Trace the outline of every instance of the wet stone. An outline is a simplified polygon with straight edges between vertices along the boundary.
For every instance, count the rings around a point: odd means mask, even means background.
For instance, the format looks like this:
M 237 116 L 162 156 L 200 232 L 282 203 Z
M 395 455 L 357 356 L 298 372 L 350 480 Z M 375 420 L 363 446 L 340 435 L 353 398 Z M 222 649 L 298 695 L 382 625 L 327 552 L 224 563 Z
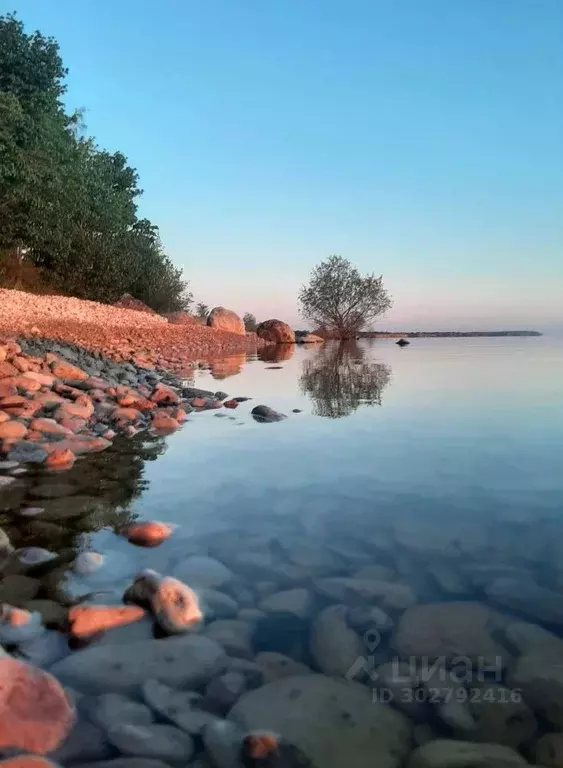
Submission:
M 147 725 L 155 721 L 151 710 L 143 704 L 120 694 L 110 693 L 95 697 L 89 701 L 87 711 L 90 720 L 106 732 L 117 723 Z
M 8 460 L 20 463 L 36 463 L 41 464 L 46 460 L 48 453 L 41 447 L 30 442 L 20 441 L 16 441 L 13 445 L 7 456 Z
M 148 705 L 157 713 L 159 717 L 177 726 L 188 733 L 195 735 L 200 734 L 205 727 L 217 720 L 217 716 L 210 712 L 201 709 L 202 698 L 200 694 L 191 691 L 177 690 L 156 680 L 147 680 L 142 688 L 143 698 Z
M 137 691 L 146 679 L 154 678 L 167 684 L 186 687 L 207 682 L 216 672 L 225 657 L 223 648 L 211 639 L 194 635 L 183 635 L 158 641 L 150 640 L 137 642 L 126 645 L 109 645 L 92 646 L 73 655 L 54 665 L 51 671 L 61 681 L 85 692 L 99 693 Z
M 148 725 L 115 724 L 108 732 L 108 738 L 121 753 L 143 757 L 152 757 L 173 762 L 188 761 L 192 756 L 194 749 L 194 743 L 190 735 L 171 725 L 158 724 Z

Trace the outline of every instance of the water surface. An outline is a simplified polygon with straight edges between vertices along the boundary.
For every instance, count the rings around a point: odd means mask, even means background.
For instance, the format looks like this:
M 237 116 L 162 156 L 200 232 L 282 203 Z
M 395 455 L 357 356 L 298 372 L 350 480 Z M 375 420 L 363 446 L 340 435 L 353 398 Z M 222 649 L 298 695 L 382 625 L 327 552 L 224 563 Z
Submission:
M 66 564 L 42 577 L 40 598 L 118 603 L 136 571 L 148 567 L 181 577 L 188 557 L 212 557 L 229 569 L 227 580 L 190 572 L 206 612 L 205 636 L 219 638 L 232 658 L 265 663 L 258 654 L 275 652 L 326 676 L 354 680 L 372 693 L 404 716 L 415 737 L 399 737 L 401 756 L 433 737 L 490 742 L 513 748 L 535 765 L 544 754 L 539 737 L 563 729 L 563 680 L 547 692 L 518 666 L 532 654 L 542 675 L 552 653 L 563 662 L 563 474 L 560 469 L 563 434 L 563 343 L 546 338 L 419 339 L 403 350 L 388 340 L 268 350 L 267 359 L 241 355 L 214 362 L 195 373 L 195 386 L 252 398 L 235 409 L 192 414 L 182 430 L 168 438 L 119 440 L 107 452 L 84 459 L 62 476 L 30 475 L 5 505 L 3 524 L 15 543 L 47 547 L 63 555 Z M 158 549 L 136 549 L 117 534 L 134 517 L 169 521 L 179 525 L 173 537 Z M 319 717 L 331 758 L 328 763 L 318 744 L 306 744 L 315 768 L 334 768 L 347 762 L 330 740 L 335 727 L 324 704 L 316 715 L 303 711 L 297 720 Z M 381 669 L 399 659 L 420 676 L 424 659 L 443 663 L 449 674 L 434 688 L 424 676 L 411 683 L 394 669 L 384 686 Z M 105 554 L 110 567 L 92 580 L 78 578 L 68 570 L 74 551 L 91 548 Z M 365 755 L 351 733 L 346 760 L 362 768 L 374 757 L 396 753 L 378 737 Z M 285 721 L 268 721 L 276 707 L 257 707 L 267 720 L 237 711 L 247 692 L 230 713 L 248 726 L 288 728 L 294 742 L 304 743 Z M 97 644 L 128 643 L 154 636 L 148 620 L 98 639 Z M 80 691 L 82 685 L 54 662 L 69 652 L 60 645 L 31 657 Z M 284 421 L 266 424 L 254 421 L 250 412 L 259 403 L 288 415 Z M 96 691 L 84 690 L 91 709 L 98 693 L 117 690 L 100 665 Z M 48 514 L 22 522 L 18 508 L 39 503 Z M 225 717 L 236 700 L 210 705 L 208 688 L 199 686 L 207 706 Z M 106 758 L 129 753 L 119 739 L 111 743 Z M 281 598 L 285 610 L 273 609 L 267 598 L 296 589 Z M 76 750 L 58 759 L 69 766 L 83 754 Z M 463 663 L 468 674 L 461 682 L 450 675 Z M 246 689 L 257 685 L 235 665 Z M 210 757 L 197 736 L 195 749 L 206 761 Z M 231 600 L 218 609 L 217 591 Z M 479 765 L 494 764 L 481 754 Z

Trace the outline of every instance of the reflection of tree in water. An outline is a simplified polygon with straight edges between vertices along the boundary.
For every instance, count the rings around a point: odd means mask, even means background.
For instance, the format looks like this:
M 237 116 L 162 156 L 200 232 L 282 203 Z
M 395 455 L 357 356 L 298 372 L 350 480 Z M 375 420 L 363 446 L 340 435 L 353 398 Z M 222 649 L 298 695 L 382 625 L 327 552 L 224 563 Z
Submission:
M 304 361 L 300 384 L 303 393 L 311 396 L 314 402 L 314 411 L 317 415 L 333 418 L 339 418 L 349 415 L 361 405 L 381 405 L 382 390 L 388 385 L 391 375 L 391 368 L 383 363 L 363 361 L 364 350 L 352 340 L 338 345 L 326 344 L 315 357 Z

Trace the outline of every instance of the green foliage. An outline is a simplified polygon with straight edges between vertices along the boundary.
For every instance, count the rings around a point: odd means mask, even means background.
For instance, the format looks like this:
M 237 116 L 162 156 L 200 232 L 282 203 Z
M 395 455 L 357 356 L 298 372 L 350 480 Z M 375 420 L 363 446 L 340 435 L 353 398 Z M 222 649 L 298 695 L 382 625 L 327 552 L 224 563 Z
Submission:
M 256 332 L 257 326 L 258 324 L 255 316 L 252 313 L 246 312 L 243 318 L 244 325 L 247 332 Z
M 362 276 L 359 272 L 347 259 L 337 255 L 332 255 L 313 270 L 308 285 L 302 286 L 299 295 L 300 310 L 303 317 L 313 323 L 315 327 L 337 332 L 342 339 L 353 336 L 360 330 L 371 323 L 392 306 L 392 300 L 383 286 L 383 279 L 372 274 Z
M 207 317 L 210 312 L 209 306 L 202 302 L 199 302 L 196 306 L 196 317 L 203 319 L 207 318 Z
M 66 73 L 56 41 L 38 33 L 26 34 L 22 22 L 12 15 L 0 16 L 0 250 L 17 253 L 39 269 L 47 282 L 59 291 L 94 300 L 112 302 L 127 292 L 160 312 L 187 310 L 192 299 L 180 270 L 175 267 L 163 251 L 156 226 L 137 217 L 137 201 L 141 193 L 138 176 L 123 154 L 106 152 L 98 148 L 92 138 L 83 137 L 80 113 L 67 114 L 61 101 Z

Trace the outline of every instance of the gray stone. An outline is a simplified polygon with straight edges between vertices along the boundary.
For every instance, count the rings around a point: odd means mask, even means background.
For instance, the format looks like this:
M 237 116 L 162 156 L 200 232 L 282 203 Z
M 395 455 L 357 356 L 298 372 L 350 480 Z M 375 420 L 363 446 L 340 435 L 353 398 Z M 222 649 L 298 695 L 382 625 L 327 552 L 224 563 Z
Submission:
M 247 679 L 243 673 L 231 670 L 225 672 L 220 676 L 213 679 L 208 685 L 205 692 L 204 701 L 205 708 L 213 712 L 224 713 L 228 712 L 235 703 L 247 689 Z
M 535 619 L 546 623 L 563 625 L 563 598 L 561 593 L 543 587 L 528 579 L 508 577 L 496 579 L 484 589 L 490 599 L 501 605 L 520 612 Z
M 410 586 L 396 582 L 390 582 L 374 580 L 363 580 L 344 577 L 318 578 L 314 583 L 317 590 L 324 595 L 350 605 L 372 602 L 378 602 L 384 609 L 393 610 L 403 610 L 416 603 L 416 598 Z
M 394 626 L 393 620 L 381 609 L 376 606 L 358 606 L 349 608 L 347 614 L 347 622 L 350 628 L 354 629 L 362 635 L 366 632 L 374 630 L 384 634 L 391 631 Z
M 93 646 L 70 656 L 54 665 L 51 671 L 60 680 L 82 690 L 95 693 L 135 691 L 146 679 L 151 678 L 177 686 L 188 686 L 206 683 L 225 663 L 224 650 L 216 641 L 196 635 L 183 635 L 159 640 L 147 640 L 124 645 Z
M 529 655 L 529 654 L 554 657 L 563 660 L 563 639 L 539 626 L 540 625 L 524 622 L 512 622 L 505 627 L 504 634 L 509 644 L 509 647 L 516 649 L 521 655 Z
M 430 742 L 435 740 L 437 737 L 433 729 L 430 725 L 423 723 L 414 726 L 413 731 L 413 740 L 417 746 L 422 746 Z
M 116 724 L 108 732 L 108 738 L 122 753 L 142 757 L 155 758 L 174 762 L 183 761 L 187 763 L 194 753 L 194 745 L 192 737 L 183 731 L 171 725 L 159 724 L 146 725 L 128 724 Z
M 50 753 L 49 758 L 63 765 L 80 761 L 94 761 L 103 760 L 111 756 L 112 749 L 103 732 L 98 726 L 86 720 L 79 720 L 76 724 L 68 737 L 57 751 Z
M 408 665 L 395 659 L 378 666 L 371 675 L 372 683 L 380 692 L 381 698 L 388 697 L 391 703 L 410 717 L 421 719 L 425 713 L 425 704 L 418 699 L 416 692 L 420 685 L 420 679 L 417 673 Z
M 521 690 L 526 703 L 547 720 L 560 728 L 563 728 L 563 659 L 537 654 L 530 654 L 521 657 L 517 660 L 514 669 L 510 671 L 506 682 L 509 687 Z
M 543 766 L 547 766 L 550 768 L 560 768 L 563 764 L 563 733 L 548 733 L 539 738 L 533 751 L 534 761 Z
M 244 734 L 236 724 L 227 720 L 219 720 L 214 723 L 206 727 L 203 731 L 203 741 L 206 752 L 211 759 L 213 765 L 217 768 L 244 768 L 240 758 L 240 750 Z
M 42 631 L 36 636 L 20 643 L 18 649 L 18 655 L 30 664 L 44 668 L 53 664 L 68 655 L 69 651 L 68 644 L 66 637 L 57 632 L 50 632 Z M 40 616 L 40 614 L 34 614 L 34 616 Z
M 411 607 L 402 615 L 393 638 L 393 647 L 405 658 L 413 656 L 428 656 L 431 661 L 443 656 L 449 660 L 459 656 L 465 656 L 476 662 L 493 665 L 500 656 L 504 667 L 510 659 L 507 650 L 494 639 L 491 633 L 503 625 L 502 617 L 484 605 L 472 602 L 449 602 L 422 605 Z
M 108 693 L 96 697 L 90 704 L 88 711 L 90 720 L 107 732 L 112 727 L 117 723 L 124 724 L 150 725 L 154 720 L 151 710 L 146 706 L 125 696 L 114 693 Z
M 311 654 L 318 668 L 326 674 L 345 677 L 359 660 L 365 655 L 364 645 L 357 633 L 348 627 L 346 619 L 348 608 L 343 605 L 333 605 L 323 610 L 316 618 L 312 625 L 310 643 Z
M 264 405 L 259 405 L 252 408 L 251 414 L 256 421 L 263 423 L 268 423 L 277 422 L 287 418 L 285 414 L 280 413 L 269 407 Z
M 12 485 L 16 482 L 16 478 L 11 476 L 0 476 L 0 491 Z M 17 462 L 13 462 L 16 466 L 17 466 Z
M 475 724 L 470 734 L 466 734 L 466 738 L 472 741 L 495 743 L 502 744 L 516 749 L 529 743 L 537 731 L 537 723 L 533 714 L 524 701 L 521 692 L 492 683 L 475 686 L 471 686 L 468 699 L 468 705 Z
M 398 574 L 390 567 L 378 564 L 373 564 L 371 565 L 365 565 L 353 573 L 353 578 L 362 581 L 369 580 L 392 582 L 398 579 Z
M 443 739 L 439 739 L 428 743 L 412 752 L 406 764 L 407 768 L 518 768 L 528 764 L 517 752 L 508 747 L 495 744 L 481 744 Z
M 301 618 L 307 617 L 311 613 L 313 602 L 313 598 L 309 590 L 302 588 L 297 588 L 280 592 L 267 596 L 260 602 L 259 607 L 262 611 L 277 613 L 289 613 Z
M 183 730 L 193 735 L 200 734 L 205 726 L 216 721 L 217 717 L 212 713 L 199 709 L 202 699 L 201 695 L 192 691 L 177 690 L 156 680 L 147 680 L 142 687 L 143 697 L 147 704 L 162 718 L 169 721 Z
M 233 577 L 232 572 L 216 559 L 200 556 L 192 556 L 179 563 L 175 568 L 172 575 L 182 581 L 190 587 L 205 589 L 218 587 L 230 581 Z
M 206 619 L 233 618 L 237 616 L 239 610 L 238 603 L 232 598 L 222 592 L 211 589 L 205 589 L 198 593 L 200 604 Z
M 7 455 L 8 460 L 20 463 L 43 463 L 49 454 L 39 446 L 31 442 L 21 441 L 15 441 Z
M 31 572 L 36 568 L 54 560 L 58 557 L 55 553 L 40 547 L 25 547 L 16 551 L 16 556 L 23 569 L 27 572 Z
M 372 702 L 372 693 L 366 686 L 314 674 L 280 680 L 245 694 L 237 703 L 228 717 L 244 730 L 270 730 L 303 752 L 315 768 L 341 768 L 348 765 L 357 768 L 398 768 L 409 750 L 411 729 L 408 720 L 398 712 L 384 705 Z
M 250 623 L 255 624 L 261 620 L 267 617 L 267 613 L 258 609 L 252 608 L 244 608 L 239 611 L 237 615 L 237 619 Z
M 469 695 L 462 683 L 456 678 L 456 671 L 443 664 L 437 663 L 428 668 L 425 664 L 420 671 L 421 680 L 426 690 L 426 698 L 429 703 L 436 708 L 441 719 L 452 729 L 471 734 L 475 731 L 476 724 L 469 707 Z
M 447 563 L 429 563 L 426 567 L 427 570 L 437 583 L 441 590 L 450 595 L 465 595 L 471 591 L 470 585 L 461 573 L 451 565 Z
M 243 621 L 226 619 L 215 621 L 206 626 L 204 634 L 206 638 L 210 638 L 221 644 L 229 655 L 238 656 L 245 658 L 251 658 L 253 654 L 251 641 L 253 629 L 251 625 Z
M 274 682 L 274 681 L 288 677 L 299 676 L 313 672 L 309 667 L 282 654 L 274 652 L 261 652 L 255 657 L 254 662 L 262 671 L 264 683 Z

